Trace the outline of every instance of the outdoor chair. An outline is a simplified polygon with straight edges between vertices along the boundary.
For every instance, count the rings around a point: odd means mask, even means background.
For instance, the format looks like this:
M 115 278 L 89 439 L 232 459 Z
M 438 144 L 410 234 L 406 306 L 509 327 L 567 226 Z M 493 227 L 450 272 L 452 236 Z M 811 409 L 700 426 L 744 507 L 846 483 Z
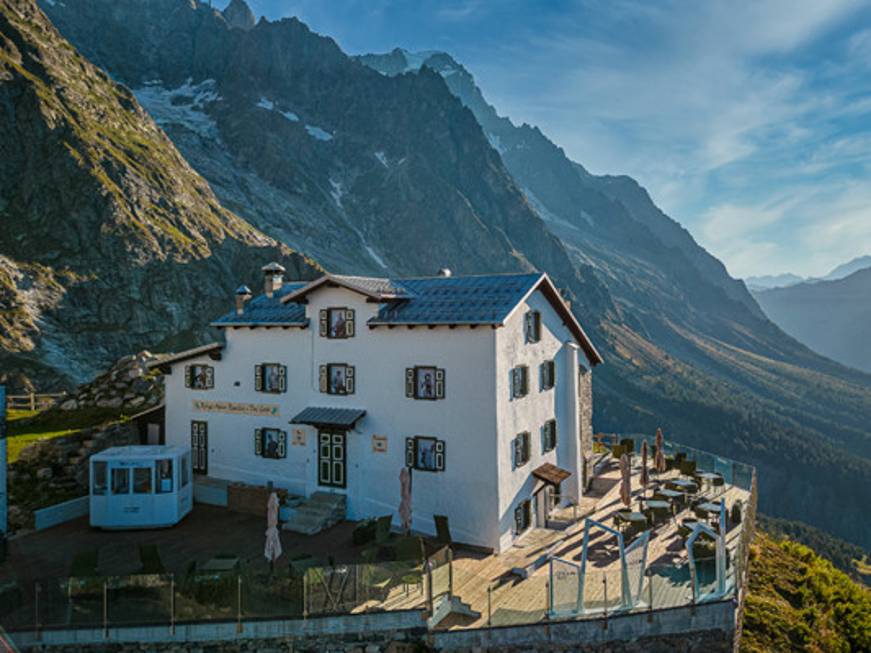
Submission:
M 391 533 L 392 515 L 385 515 L 377 518 L 375 528 L 375 542 L 380 545 L 386 543 L 389 538 Z
M 436 529 L 436 540 L 438 544 L 443 546 L 448 545 L 452 545 L 453 543 L 450 531 L 448 517 L 443 515 L 435 515 L 433 516 Z
M 697 465 L 696 461 L 692 460 L 681 460 L 678 464 L 679 472 L 684 476 L 695 478 L 695 476 Z M 698 482 L 697 478 L 696 480 L 697 484 Z
M 623 452 L 632 455 L 635 451 L 635 444 L 633 438 L 625 438 L 620 441 L 620 445 L 623 449 Z
M 150 575 L 160 575 L 166 573 L 165 568 L 160 557 L 157 545 L 139 545 L 140 569 L 139 573 Z

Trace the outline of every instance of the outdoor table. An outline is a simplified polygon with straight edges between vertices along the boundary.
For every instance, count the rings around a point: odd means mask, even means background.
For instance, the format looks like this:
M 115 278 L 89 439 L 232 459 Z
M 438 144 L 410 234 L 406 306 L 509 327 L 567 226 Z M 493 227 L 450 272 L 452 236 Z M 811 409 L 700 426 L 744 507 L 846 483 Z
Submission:
M 671 502 L 664 500 L 660 500 L 652 499 L 650 500 L 646 500 L 645 503 L 648 508 L 656 510 L 671 510 Z
M 685 496 L 683 492 L 675 490 L 665 488 L 663 489 L 657 490 L 657 494 L 659 494 L 665 497 L 670 500 L 683 500 L 684 496 Z
M 674 488 L 679 490 L 683 490 L 689 492 L 695 492 L 698 488 L 697 484 L 693 481 L 688 480 L 684 479 L 673 479 L 668 481 L 668 485 Z
M 238 567 L 239 563 L 239 557 L 220 557 L 218 558 L 213 558 L 198 566 L 198 571 L 205 573 L 215 573 L 217 574 L 235 571 Z
M 707 513 L 714 513 L 719 514 L 720 508 L 720 503 L 707 502 L 698 505 L 697 507 L 701 510 Z
M 647 525 L 647 518 L 642 512 L 618 512 L 616 516 L 617 521 L 618 521 L 625 525 L 628 524 L 640 524 Z

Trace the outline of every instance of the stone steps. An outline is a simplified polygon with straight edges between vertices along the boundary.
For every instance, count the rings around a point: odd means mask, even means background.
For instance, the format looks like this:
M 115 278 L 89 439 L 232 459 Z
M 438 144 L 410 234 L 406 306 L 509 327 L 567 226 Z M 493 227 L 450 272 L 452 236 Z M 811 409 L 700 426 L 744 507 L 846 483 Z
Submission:
M 321 492 L 316 492 L 298 506 L 290 511 L 288 521 L 283 525 L 282 529 L 307 535 L 313 535 L 332 526 L 345 519 L 346 515 L 346 498 L 344 494 Z

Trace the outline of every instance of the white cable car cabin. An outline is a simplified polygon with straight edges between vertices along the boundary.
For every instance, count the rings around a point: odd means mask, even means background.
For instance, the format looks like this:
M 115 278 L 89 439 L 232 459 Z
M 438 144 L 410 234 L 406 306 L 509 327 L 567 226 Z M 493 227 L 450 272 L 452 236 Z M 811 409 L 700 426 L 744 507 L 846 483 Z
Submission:
M 134 529 L 167 527 L 177 524 L 191 511 L 193 502 L 193 487 L 190 448 L 178 446 L 151 445 L 114 447 L 93 455 L 90 459 L 90 523 L 92 527 L 111 529 Z

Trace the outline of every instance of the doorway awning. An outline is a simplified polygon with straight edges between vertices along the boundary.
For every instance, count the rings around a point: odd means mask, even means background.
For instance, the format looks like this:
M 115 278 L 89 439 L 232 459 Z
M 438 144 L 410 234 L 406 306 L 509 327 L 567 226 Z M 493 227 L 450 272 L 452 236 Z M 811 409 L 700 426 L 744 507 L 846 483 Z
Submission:
M 533 470 L 532 475 L 536 478 L 552 486 L 557 487 L 565 480 L 571 476 L 571 472 L 568 471 L 550 463 L 546 463 Z
M 320 427 L 347 429 L 353 428 L 358 420 L 367 414 L 364 409 L 352 408 L 320 407 L 310 406 L 303 410 L 290 420 L 290 424 L 302 424 Z

